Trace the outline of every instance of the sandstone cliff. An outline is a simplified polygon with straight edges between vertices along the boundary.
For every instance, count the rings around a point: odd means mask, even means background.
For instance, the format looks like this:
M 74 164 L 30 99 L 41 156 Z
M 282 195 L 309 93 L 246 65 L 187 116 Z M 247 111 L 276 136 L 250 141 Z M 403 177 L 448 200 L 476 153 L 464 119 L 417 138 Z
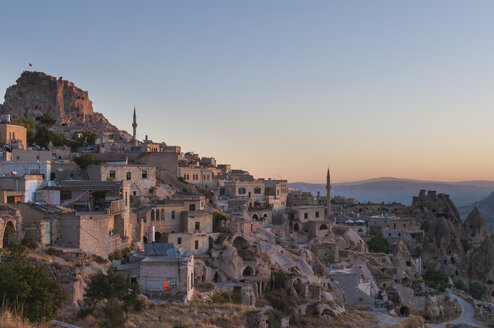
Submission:
M 4 104 L 0 108 L 0 115 L 10 114 L 12 120 L 19 119 L 24 116 L 30 119 L 35 120 L 44 114 L 47 114 L 55 120 L 54 129 L 65 132 L 70 132 L 76 129 L 95 131 L 105 131 L 120 132 L 116 127 L 109 123 L 107 119 L 101 114 L 93 111 L 92 101 L 89 99 L 88 92 L 76 87 L 72 82 L 56 78 L 41 72 L 24 71 L 14 85 L 10 86 L 6 91 Z

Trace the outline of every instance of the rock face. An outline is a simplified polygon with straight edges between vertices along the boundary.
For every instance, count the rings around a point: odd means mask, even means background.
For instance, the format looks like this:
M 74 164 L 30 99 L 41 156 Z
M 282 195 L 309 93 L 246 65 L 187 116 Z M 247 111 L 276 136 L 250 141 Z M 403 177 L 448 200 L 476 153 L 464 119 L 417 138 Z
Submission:
M 440 217 L 433 220 L 426 234 L 423 246 L 423 261 L 425 269 L 430 267 L 443 272 L 451 276 L 456 276 L 467 277 L 466 267 L 467 269 L 465 252 L 464 252 L 460 237 L 457 233 L 455 228 L 452 222 L 444 217 Z
M 471 255 L 469 268 L 470 272 L 471 279 L 475 279 L 480 280 L 486 282 L 491 286 L 494 281 L 494 243 L 488 238 L 486 238 L 480 247 L 474 250 L 472 255 Z
M 487 236 L 487 230 L 486 223 L 477 207 L 474 208 L 469 215 L 463 224 L 465 235 L 465 239 L 469 240 L 474 244 L 480 244 L 484 241 Z
M 108 131 L 119 131 L 116 127 L 110 124 L 106 118 L 101 114 L 93 111 L 92 103 L 89 98 L 88 92 L 77 88 L 72 82 L 56 78 L 41 72 L 24 71 L 16 82 L 16 84 L 8 88 L 5 94 L 5 101 L 1 108 L 1 115 L 10 114 L 12 120 L 20 119 L 24 116 L 34 120 L 46 113 L 56 121 L 55 126 L 64 126 L 72 130 L 75 128 L 84 128 L 88 130 L 95 131 L 101 130 Z

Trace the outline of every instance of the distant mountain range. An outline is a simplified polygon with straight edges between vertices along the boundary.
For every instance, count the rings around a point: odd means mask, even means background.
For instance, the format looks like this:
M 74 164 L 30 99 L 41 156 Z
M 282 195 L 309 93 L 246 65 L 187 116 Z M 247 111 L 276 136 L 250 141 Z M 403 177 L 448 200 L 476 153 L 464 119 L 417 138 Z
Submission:
M 467 206 L 485 198 L 491 194 L 494 190 L 494 181 L 470 181 L 452 182 L 428 181 L 405 179 L 386 177 L 353 182 L 332 184 L 332 196 L 338 195 L 346 197 L 356 198 L 361 202 L 399 202 L 407 205 L 411 204 L 413 196 L 417 195 L 421 189 L 431 190 L 435 190 L 439 193 L 444 193 L 449 195 L 457 207 Z M 319 184 L 299 182 L 289 183 L 289 186 L 304 191 L 310 192 L 315 195 L 319 191 L 322 195 L 326 195 L 325 184 Z

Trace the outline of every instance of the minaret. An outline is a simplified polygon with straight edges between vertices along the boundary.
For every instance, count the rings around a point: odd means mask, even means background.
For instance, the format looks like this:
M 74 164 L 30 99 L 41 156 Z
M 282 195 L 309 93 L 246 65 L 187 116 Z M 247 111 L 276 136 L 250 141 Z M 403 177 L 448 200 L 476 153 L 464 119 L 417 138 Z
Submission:
M 138 125 L 137 123 L 136 116 L 136 110 L 134 105 L 133 122 L 132 126 L 133 128 L 133 145 L 136 146 L 137 146 L 136 129 Z
M 330 176 L 330 172 L 328 167 L 327 174 L 327 178 L 326 189 L 327 193 L 326 195 L 326 199 L 327 205 L 326 203 L 327 213 L 327 217 L 325 218 L 329 219 L 331 214 L 331 191 Z

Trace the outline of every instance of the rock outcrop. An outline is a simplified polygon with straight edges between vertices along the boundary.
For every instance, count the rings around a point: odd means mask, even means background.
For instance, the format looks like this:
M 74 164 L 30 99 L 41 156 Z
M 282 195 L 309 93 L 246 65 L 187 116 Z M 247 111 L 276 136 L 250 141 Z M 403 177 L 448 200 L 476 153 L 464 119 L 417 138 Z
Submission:
M 470 275 L 471 279 L 475 279 L 486 282 L 490 285 L 492 285 L 494 281 L 494 243 L 488 238 L 486 238 L 479 248 L 474 250 L 471 256 L 469 265 Z
M 464 229 L 464 233 L 465 239 L 470 240 L 474 244 L 480 245 L 484 241 L 487 236 L 487 228 L 486 223 L 480 212 L 477 207 L 474 207 L 463 224 Z
M 20 119 L 25 116 L 30 119 L 36 120 L 43 115 L 46 114 L 55 120 L 54 128 L 61 131 L 74 131 L 74 129 L 82 129 L 96 132 L 101 131 L 105 131 L 120 132 L 117 128 L 109 123 L 107 119 L 101 114 L 93 111 L 92 101 L 89 99 L 88 92 L 76 87 L 72 82 L 51 76 L 41 72 L 24 71 L 14 85 L 10 86 L 5 93 L 5 100 L 1 110 L 2 115 L 9 114 L 12 120 Z

